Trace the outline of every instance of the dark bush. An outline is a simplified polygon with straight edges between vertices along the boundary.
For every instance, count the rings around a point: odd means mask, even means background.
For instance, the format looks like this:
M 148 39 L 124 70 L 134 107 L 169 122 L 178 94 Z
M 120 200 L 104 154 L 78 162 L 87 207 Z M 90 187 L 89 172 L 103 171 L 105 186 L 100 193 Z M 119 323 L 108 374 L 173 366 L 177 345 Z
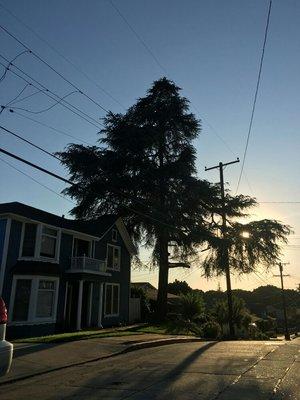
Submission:
M 201 329 L 203 333 L 203 337 L 209 339 L 216 339 L 220 337 L 221 333 L 221 327 L 219 323 L 214 321 L 208 321 L 201 326 Z

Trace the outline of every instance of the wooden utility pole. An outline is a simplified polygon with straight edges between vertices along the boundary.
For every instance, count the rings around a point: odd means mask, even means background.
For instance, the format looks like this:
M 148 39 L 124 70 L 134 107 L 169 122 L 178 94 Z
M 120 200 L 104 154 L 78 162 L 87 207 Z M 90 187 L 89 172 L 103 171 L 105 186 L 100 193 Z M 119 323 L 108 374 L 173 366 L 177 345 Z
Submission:
M 283 277 L 285 277 L 289 276 L 288 274 L 284 275 L 283 272 L 283 265 L 287 265 L 290 263 L 281 263 L 281 261 L 278 265 L 279 267 L 280 275 L 273 275 L 276 277 L 280 277 L 281 281 L 282 297 L 282 305 L 284 314 L 285 332 L 285 338 L 286 340 L 290 340 L 290 335 L 288 327 L 288 323 L 286 305 L 285 293 L 284 290 Z
M 215 169 L 219 169 L 220 175 L 221 205 L 222 203 L 222 239 L 223 237 L 222 246 L 222 255 L 221 259 L 222 265 L 222 269 L 225 270 L 226 276 L 227 293 L 229 328 L 231 338 L 235 336 L 235 333 L 233 317 L 233 305 L 231 284 L 230 271 L 229 256 L 227 238 L 226 208 L 225 207 L 225 196 L 224 181 L 223 168 L 228 165 L 236 163 L 240 161 L 238 157 L 237 160 L 226 163 L 220 162 L 218 165 L 208 168 L 205 167 L 205 171 Z

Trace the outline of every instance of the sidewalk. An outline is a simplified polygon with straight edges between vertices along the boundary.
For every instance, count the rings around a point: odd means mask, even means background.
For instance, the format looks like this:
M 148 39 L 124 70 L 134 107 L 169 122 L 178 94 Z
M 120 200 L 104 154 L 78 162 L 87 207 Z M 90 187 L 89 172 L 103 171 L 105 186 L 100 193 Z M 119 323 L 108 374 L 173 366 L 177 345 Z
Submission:
M 86 362 L 109 357 L 116 354 L 130 350 L 134 347 L 138 348 L 139 344 L 153 346 L 161 344 L 165 344 L 166 340 L 171 341 L 190 341 L 195 339 L 180 337 L 172 335 L 146 334 L 135 335 L 81 340 L 66 343 L 46 344 L 34 344 L 18 343 L 14 345 L 14 353 L 11 371 L 5 376 L 0 379 L 0 385 L 6 382 L 22 379 L 32 376 L 71 366 L 82 364 Z

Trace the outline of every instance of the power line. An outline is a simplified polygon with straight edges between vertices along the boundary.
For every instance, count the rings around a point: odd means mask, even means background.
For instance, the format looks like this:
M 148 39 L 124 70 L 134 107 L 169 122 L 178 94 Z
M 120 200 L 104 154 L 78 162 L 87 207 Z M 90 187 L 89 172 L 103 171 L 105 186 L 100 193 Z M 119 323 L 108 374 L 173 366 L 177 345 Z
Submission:
M 69 93 L 68 93 L 61 98 L 61 99 L 56 101 L 56 102 L 49 106 L 43 109 L 36 111 L 30 110 L 20 107 L 14 107 L 14 109 L 15 109 L 27 112 L 33 114 L 40 114 L 46 112 L 50 110 L 61 103 L 63 101 L 68 97 L 73 94 L 78 93 L 77 91 L 73 91 Z
M 44 188 L 60 197 L 69 202 L 73 204 L 77 204 L 76 203 L 59 193 L 52 189 L 46 185 L 37 180 L 28 174 L 21 170 L 16 167 L 10 163 L 6 161 L 0 157 L 0 161 L 1 161 L 12 168 L 20 173 L 33 181 Z
M 108 0 L 111 5 L 115 10 L 121 18 L 133 33 L 138 40 L 150 55 L 155 62 L 163 72 L 167 75 L 169 75 L 168 71 L 167 70 L 162 64 L 145 41 L 128 20 L 125 16 L 120 10 L 113 2 L 112 0 Z M 236 155 L 227 143 L 211 124 L 208 122 L 206 118 L 201 117 L 202 120 L 206 121 L 206 124 L 210 127 L 212 132 L 235 157 Z M 191 102 L 192 107 L 193 107 L 198 114 L 201 115 L 201 114 L 199 110 L 196 106 L 196 105 Z
M 9 133 L 37 149 L 38 149 L 44 153 L 56 159 L 61 162 L 61 159 L 54 154 L 26 139 L 12 131 L 7 129 L 4 127 L 0 126 L 0 129 L 2 129 L 8 133 Z M 125 198 L 129 198 L 135 202 L 145 207 L 145 206 L 148 207 L 148 205 L 145 205 L 145 203 L 136 198 L 131 197 L 133 196 L 128 196 L 122 193 L 118 190 L 114 189 L 115 192 Z M 143 215 L 144 215 L 144 213 L 140 211 L 134 209 L 128 206 L 126 206 L 126 208 L 138 214 Z M 162 216 L 164 216 L 161 212 L 157 211 L 156 212 Z M 171 225 L 164 223 L 165 225 L 169 225 L 170 227 L 175 228 L 173 225 Z M 64 180 L 68 183 L 70 183 L 70 181 L 69 181 Z M 73 181 L 71 184 L 74 185 Z M 175 229 L 179 230 L 178 228 Z M 10 155 L 12 154 L 7 154 Z
M 66 82 L 79 92 L 82 95 L 88 99 L 94 104 L 107 113 L 108 113 L 108 110 L 88 95 L 81 89 L 73 83 L 61 73 L 58 71 L 40 56 L 35 52 L 32 50 L 13 34 L 7 30 L 4 26 L 0 25 L 0 28 L 12 38 L 25 48 L 31 54 L 36 57 L 36 58 L 50 69 L 59 76 Z
M 44 38 L 38 33 L 23 21 L 10 10 L 2 4 L 0 2 L 0 7 L 1 7 L 8 13 L 15 18 L 18 22 L 24 26 L 31 32 L 41 41 L 46 44 L 49 48 L 63 59 L 84 76 L 88 80 L 104 93 L 106 95 L 109 97 L 123 108 L 125 109 L 125 106 L 109 92 L 98 84 L 93 78 L 85 72 L 77 65 L 54 47 L 49 41 Z
M 28 74 L 17 66 L 13 65 L 14 67 L 30 79 L 45 89 L 46 90 L 42 93 L 56 102 L 57 98 L 63 101 L 60 104 L 67 109 L 98 129 L 102 129 L 99 127 L 104 125 L 103 124 L 87 114 L 83 111 L 81 110 L 77 107 L 65 100 L 64 100 L 58 95 L 33 78 Z M 10 68 L 9 71 L 24 81 L 31 85 L 38 90 L 40 89 L 35 85 L 31 82 L 30 82 L 25 78 Z M 1 56 L 4 60 L 5 59 L 7 58 L 3 57 L 0 53 L 0 58 Z M 0 66 L 4 64 L 0 62 Z M 95 121 L 97 123 L 95 123 L 91 121 Z M 50 95 L 52 94 L 53 96 Z
M 131 31 L 142 45 L 150 55 L 162 71 L 168 75 L 168 71 L 165 68 L 160 62 L 148 45 L 133 27 L 128 20 L 120 10 L 113 2 L 112 0 L 108 0 L 111 5 L 115 10 Z
M 261 204 L 265 204 L 263 203 L 268 204 L 300 204 L 300 201 L 277 201 L 261 202 L 262 201 L 258 202 Z
M 2 148 L 0 148 L 0 152 L 9 156 L 32 167 L 53 177 L 59 180 L 69 184 L 73 186 L 74 182 L 71 181 L 42 167 L 12 153 Z M 126 205 L 123 207 L 135 213 L 153 221 L 159 224 L 167 227 L 173 230 L 182 232 L 182 230 L 169 223 L 165 222 L 150 215 L 144 213 Z M 142 203 L 142 202 L 136 199 L 130 198 L 134 201 L 138 203 Z M 123 195 L 123 197 L 127 198 L 129 196 Z M 119 191 L 118 194 L 122 195 Z
M 61 134 L 67 137 L 69 137 L 79 142 L 86 143 L 84 144 L 90 145 L 94 145 L 82 139 L 72 135 L 71 134 L 44 123 L 33 118 L 22 114 L 17 111 L 11 109 L 10 112 L 19 116 L 26 119 L 36 123 L 51 130 Z
M 46 150 L 30 141 L 17 134 L 6 128 L 0 125 L 0 129 L 1 129 L 19 139 L 25 142 L 31 146 L 54 158 L 61 162 L 61 159 L 54 154 Z
M 5 108 L 9 105 L 16 102 L 21 101 L 19 100 L 21 99 L 17 100 L 24 92 L 30 85 L 27 83 L 17 95 L 5 105 Z
M 46 169 L 25 159 L 7 151 L 6 149 L 0 148 L 0 152 L 9 156 L 32 167 L 53 177 L 66 183 L 73 185 L 73 182 L 62 177 Z
M 3 75 L 0 77 L 0 81 L 1 83 L 4 79 L 8 71 L 11 64 L 19 57 L 24 54 L 28 52 L 28 50 L 24 50 L 26 51 L 23 51 L 16 55 L 12 60 L 8 61 L 8 65 L 3 67 L 5 68 Z
M 103 124 L 97 120 L 87 114 L 72 104 L 65 100 L 47 87 L 34 78 L 25 71 L 16 65 L 11 62 L 10 65 L 12 66 L 34 82 L 40 86 L 45 90 L 44 94 L 53 99 L 49 94 L 50 93 L 55 96 L 60 100 L 72 107 L 87 117 L 91 120 L 100 125 L 103 126 Z M 25 78 L 21 76 L 11 69 L 9 67 L 9 71 L 25 81 L 28 82 Z M 0 57 L 6 61 L 8 61 L 7 58 L 0 54 Z M 32 86 L 39 90 L 39 88 L 35 86 L 35 85 L 31 83 Z M 0 62 L 1 66 L 2 65 L 4 64 Z M 56 99 L 53 100 L 57 101 Z
M 269 27 L 270 16 L 272 4 L 272 0 L 270 0 L 268 12 L 266 25 L 265 29 L 264 38 L 261 56 L 260 60 L 258 76 L 256 86 L 254 97 L 251 114 L 246 143 L 242 160 L 242 164 L 240 174 L 238 180 L 236 191 L 237 194 L 237 190 L 238 191 L 242 176 L 244 168 L 249 142 L 250 137 L 252 129 L 253 121 L 255 112 L 258 93 L 259 88 L 261 79 L 261 76 L 263 64 L 266 45 Z

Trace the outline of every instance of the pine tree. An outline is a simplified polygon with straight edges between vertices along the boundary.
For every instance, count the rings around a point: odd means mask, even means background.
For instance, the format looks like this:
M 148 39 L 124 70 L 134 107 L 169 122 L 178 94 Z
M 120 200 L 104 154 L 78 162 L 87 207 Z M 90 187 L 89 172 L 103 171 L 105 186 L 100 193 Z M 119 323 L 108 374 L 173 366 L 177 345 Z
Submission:
M 194 243 L 200 243 L 210 237 L 208 218 L 210 213 L 208 205 L 217 194 L 216 186 L 197 178 L 195 165 L 196 151 L 191 142 L 200 134 L 201 124 L 189 110 L 189 101 L 180 95 L 180 88 L 166 77 L 154 82 L 145 97 L 141 98 L 124 114 L 116 114 L 109 112 L 104 120 L 105 127 L 101 132 L 102 137 L 99 141 L 99 146 L 87 146 L 72 144 L 63 152 L 59 153 L 63 163 L 68 169 L 74 185 L 65 189 L 65 193 L 75 199 L 77 204 L 71 212 L 78 218 L 95 218 L 106 213 L 114 213 L 123 215 L 135 241 L 139 243 L 143 240 L 146 246 L 153 249 L 153 264 L 159 266 L 158 308 L 161 318 L 165 317 L 167 310 L 167 295 L 169 260 L 169 245 L 172 241 L 172 256 L 178 260 L 186 260 L 190 255 L 195 253 Z

